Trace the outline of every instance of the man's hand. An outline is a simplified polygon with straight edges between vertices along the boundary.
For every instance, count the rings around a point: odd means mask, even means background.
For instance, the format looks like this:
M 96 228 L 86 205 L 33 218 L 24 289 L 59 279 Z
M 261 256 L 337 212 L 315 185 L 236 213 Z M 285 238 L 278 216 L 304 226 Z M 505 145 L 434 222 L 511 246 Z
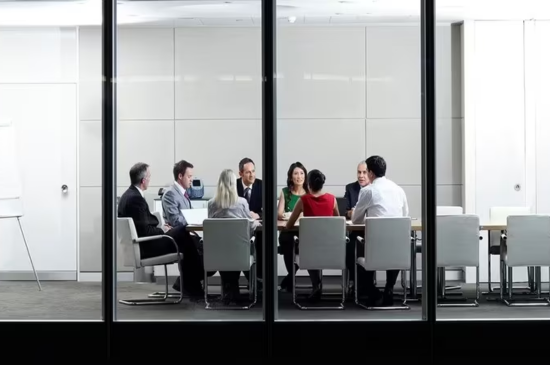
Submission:
M 171 230 L 172 228 L 169 224 L 165 224 L 162 228 L 164 232 L 165 233 Z

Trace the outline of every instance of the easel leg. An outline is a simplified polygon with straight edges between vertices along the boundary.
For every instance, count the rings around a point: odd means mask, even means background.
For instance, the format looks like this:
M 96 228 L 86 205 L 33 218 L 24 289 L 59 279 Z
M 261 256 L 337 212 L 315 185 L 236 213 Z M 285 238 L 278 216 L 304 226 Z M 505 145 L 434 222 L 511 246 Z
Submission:
M 25 244 L 28 255 L 33 271 L 35 278 L 39 288 L 39 291 L 42 291 L 41 283 L 40 282 L 36 271 L 34 265 L 26 239 L 19 217 L 17 217 L 17 219 L 22 236 Z

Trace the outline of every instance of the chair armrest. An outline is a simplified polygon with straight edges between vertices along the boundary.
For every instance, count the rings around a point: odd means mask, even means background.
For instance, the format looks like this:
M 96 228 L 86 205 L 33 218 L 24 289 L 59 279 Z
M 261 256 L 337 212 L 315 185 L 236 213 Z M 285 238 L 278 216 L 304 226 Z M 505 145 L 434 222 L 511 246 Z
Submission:
M 349 237 L 346 236 L 345 239 L 346 239 L 346 243 L 349 243 L 350 241 Z
M 299 237 L 295 236 L 294 237 L 294 243 L 297 243 L 295 244 L 299 243 Z
M 166 235 L 157 235 L 155 236 L 151 236 L 139 238 L 133 242 L 136 243 L 140 243 L 154 241 L 162 238 L 166 238 L 170 240 L 174 245 L 174 246 L 176 249 L 176 253 L 178 254 L 180 253 L 179 248 L 175 241 L 173 237 Z
M 364 241 L 365 241 L 363 237 L 358 236 L 356 242 L 357 243 L 364 243 Z
M 502 233 L 500 237 L 502 241 L 503 240 L 507 240 L 507 235 L 506 233 Z
M 251 236 L 250 242 L 251 244 L 255 243 L 255 241 L 256 237 L 254 235 L 252 238 Z

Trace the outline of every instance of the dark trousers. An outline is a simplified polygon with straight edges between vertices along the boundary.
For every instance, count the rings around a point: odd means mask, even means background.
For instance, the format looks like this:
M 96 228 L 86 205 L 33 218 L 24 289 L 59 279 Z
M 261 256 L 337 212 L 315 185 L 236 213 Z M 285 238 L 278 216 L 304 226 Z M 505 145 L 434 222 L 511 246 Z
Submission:
M 357 268 L 358 281 L 355 278 L 355 249 L 357 249 L 357 257 L 364 257 L 364 243 L 356 243 L 358 237 L 363 237 L 363 232 L 351 232 L 349 237 L 350 241 L 346 247 L 346 263 L 349 273 L 350 280 L 354 281 L 356 286 L 358 282 L 358 288 L 359 293 L 366 294 L 375 292 L 377 290 L 374 284 L 374 279 L 375 271 L 367 271 L 363 268 L 359 266 Z M 396 283 L 399 274 L 399 270 L 386 270 L 386 289 L 393 289 Z
M 281 232 L 279 236 L 279 244 L 281 247 L 281 252 L 283 256 L 286 269 L 288 273 L 287 277 L 284 280 L 288 282 L 292 279 L 290 279 L 293 269 L 295 274 L 299 267 L 294 263 L 293 256 L 293 247 L 296 254 L 299 254 L 299 245 L 294 243 L 294 237 L 298 236 L 298 232 Z M 312 283 L 314 287 L 320 285 L 321 281 L 321 270 L 308 270 L 310 277 Z
M 180 253 L 183 253 L 183 261 L 180 269 L 183 279 L 183 289 L 190 292 L 202 291 L 201 279 L 203 279 L 204 271 L 202 256 L 202 245 L 198 236 L 191 235 L 183 225 L 170 230 L 166 234 L 174 239 L 178 247 Z M 163 239 L 140 243 L 141 258 L 146 258 L 165 255 L 176 252 L 176 248 L 170 239 L 164 238 Z

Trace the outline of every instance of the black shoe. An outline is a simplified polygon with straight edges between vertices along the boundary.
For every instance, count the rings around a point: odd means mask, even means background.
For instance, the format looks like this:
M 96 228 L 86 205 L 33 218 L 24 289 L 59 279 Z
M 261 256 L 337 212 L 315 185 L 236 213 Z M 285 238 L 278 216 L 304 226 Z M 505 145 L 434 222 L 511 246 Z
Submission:
M 180 292 L 181 288 L 180 281 L 180 277 L 178 276 L 175 282 L 172 287 L 175 291 Z
M 382 306 L 386 307 L 390 307 L 394 305 L 393 290 L 391 289 L 385 289 L 383 296 Z
M 378 289 L 374 289 L 376 290 L 368 294 L 368 298 L 366 302 L 366 306 L 369 307 L 378 307 L 382 306 L 383 300 L 383 296 Z
M 311 294 L 308 296 L 307 300 L 310 302 L 318 302 L 321 300 L 322 292 L 322 286 L 320 285 L 315 285 L 312 290 Z
M 286 291 L 290 293 L 292 292 L 292 279 L 290 275 L 288 275 L 281 281 L 280 286 L 281 291 Z

